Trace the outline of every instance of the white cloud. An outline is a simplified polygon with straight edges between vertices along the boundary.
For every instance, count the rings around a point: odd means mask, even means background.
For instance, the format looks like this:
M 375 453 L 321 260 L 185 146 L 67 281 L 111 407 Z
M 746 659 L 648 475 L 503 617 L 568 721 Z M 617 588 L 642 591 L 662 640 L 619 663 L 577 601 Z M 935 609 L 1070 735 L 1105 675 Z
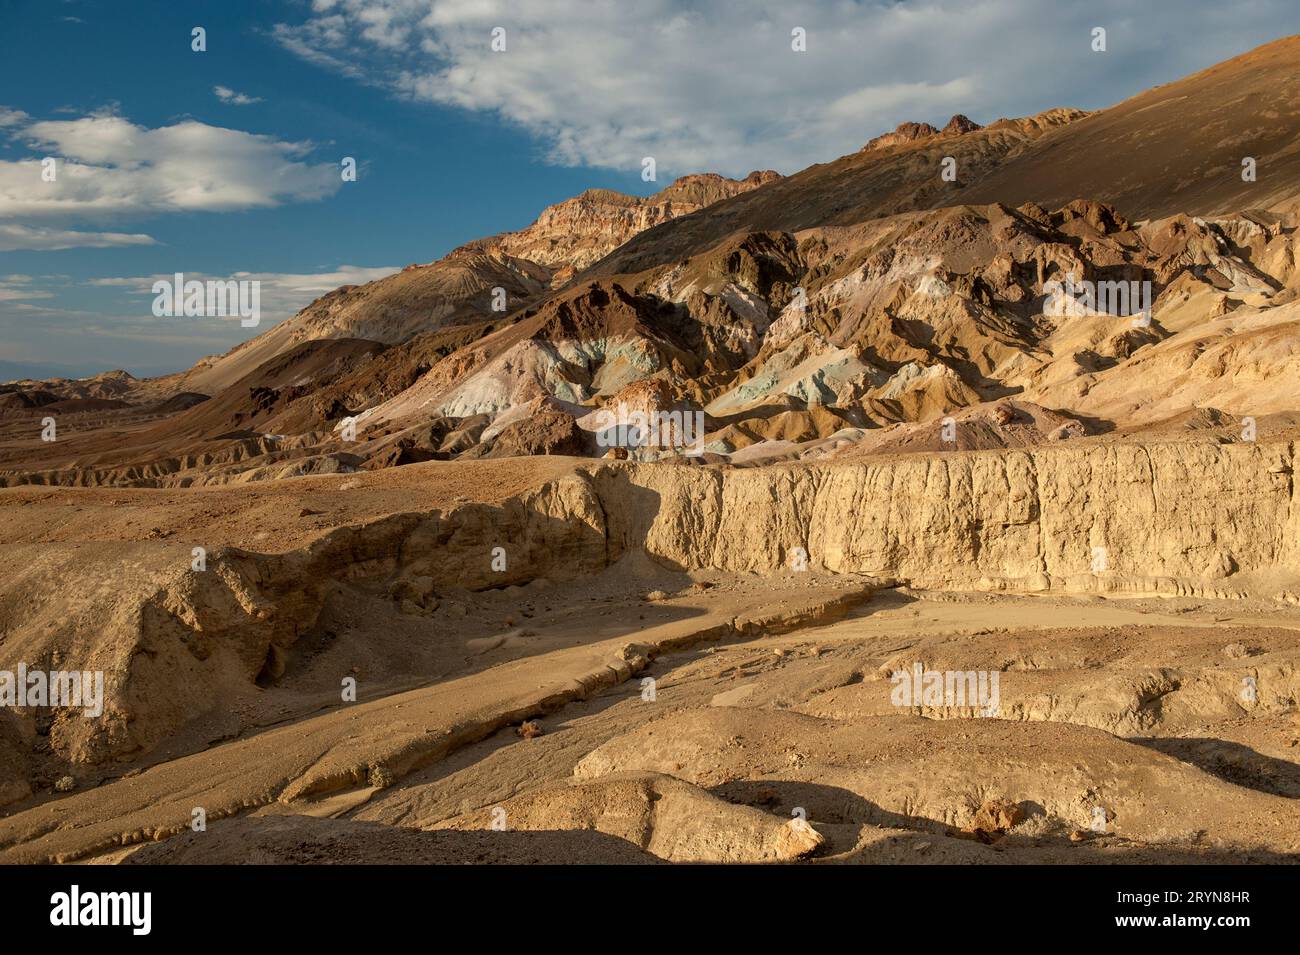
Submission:
M 61 250 L 75 248 L 103 248 L 129 246 L 153 245 L 157 243 L 150 235 L 112 232 L 87 232 L 0 222 L 0 251 L 35 250 Z
M 153 283 L 160 279 L 173 280 L 172 273 L 72 281 L 61 275 L 0 275 L 0 360 L 41 362 L 49 366 L 73 361 L 87 373 L 122 366 L 134 372 L 157 374 L 187 368 L 201 355 L 221 353 L 291 316 L 320 295 L 346 284 L 363 284 L 399 271 L 397 266 L 369 267 L 342 265 L 317 272 L 295 273 L 247 272 L 216 274 L 195 270 L 184 273 L 187 280 L 260 280 L 261 321 L 255 329 L 242 328 L 236 315 L 226 319 L 163 319 L 152 315 Z M 0 375 L 24 373 L 0 369 Z
M 255 104 L 263 101 L 262 97 L 253 97 L 233 90 L 228 87 L 218 85 L 213 87 L 213 91 L 217 98 L 226 104 L 239 106 Z
M 31 277 L 22 275 L 0 276 L 0 301 L 14 301 L 36 299 L 47 299 L 53 297 L 51 292 L 38 288 L 24 287 L 30 285 Z M 34 309 L 36 306 L 27 306 Z M 21 308 L 22 306 L 10 306 Z
M 1058 106 L 1100 107 L 1240 52 L 1300 26 L 1300 11 L 1291 0 L 1253 0 L 1248 13 L 1210 0 L 1188 0 L 1171 13 L 1165 0 L 1134 6 L 1130 0 L 973 2 L 969 0 L 807 0 L 720 0 L 706 5 L 679 0 L 640 0 L 636 3 L 582 0 L 315 0 L 305 22 L 275 26 L 274 35 L 283 46 L 310 61 L 417 100 L 499 115 L 539 137 L 551 162 L 638 170 L 642 156 L 655 155 L 661 170 L 739 173 L 768 165 L 786 173 L 851 151 L 904 119 L 942 123 L 959 111 L 983 122 Z M 1090 50 L 1091 28 L 1108 24 L 1110 52 L 1102 56 Z M 791 51 L 791 29 L 807 30 L 807 52 Z M 506 28 L 507 51 L 491 52 L 491 30 Z
M 260 282 L 261 307 L 264 315 L 264 326 L 293 315 L 316 298 L 343 285 L 361 285 L 384 277 L 400 270 L 397 266 L 367 267 L 341 265 L 332 270 L 313 273 L 235 272 L 228 275 L 218 275 L 195 271 L 184 271 L 186 280 L 254 280 Z M 172 281 L 173 273 L 143 276 L 98 278 L 86 282 L 91 287 L 124 289 L 128 295 L 152 297 L 152 284 L 158 280 Z
M 279 141 L 271 137 L 185 120 L 174 125 L 152 129 L 133 124 L 120 116 L 102 113 L 71 120 L 30 121 L 26 114 L 0 109 L 0 124 L 9 115 L 9 135 L 25 142 L 34 157 L 13 161 L 0 161 L 0 218 L 235 210 L 278 206 L 282 202 L 316 200 L 333 194 L 341 184 L 338 166 L 334 162 L 312 164 L 306 160 L 311 144 Z M 43 182 L 41 157 L 56 157 L 56 181 Z

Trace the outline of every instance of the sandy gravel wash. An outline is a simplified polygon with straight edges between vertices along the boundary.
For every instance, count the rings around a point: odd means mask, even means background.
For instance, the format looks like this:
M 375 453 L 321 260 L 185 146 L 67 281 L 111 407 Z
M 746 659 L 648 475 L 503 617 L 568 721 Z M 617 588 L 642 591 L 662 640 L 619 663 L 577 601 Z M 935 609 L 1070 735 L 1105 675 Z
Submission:
M 610 640 L 517 661 L 470 676 L 340 710 L 169 762 L 101 787 L 19 813 L 0 821 L 0 863 L 65 862 L 114 847 L 167 838 L 188 829 L 194 807 L 202 807 L 211 821 L 274 802 L 293 803 L 356 786 L 382 790 L 404 775 L 505 727 L 626 680 L 647 665 L 654 655 L 698 643 L 834 620 L 873 590 L 860 578 L 812 591 L 803 587 L 773 592 L 771 601 L 748 609 L 723 606 L 703 615 L 640 632 L 638 641 Z

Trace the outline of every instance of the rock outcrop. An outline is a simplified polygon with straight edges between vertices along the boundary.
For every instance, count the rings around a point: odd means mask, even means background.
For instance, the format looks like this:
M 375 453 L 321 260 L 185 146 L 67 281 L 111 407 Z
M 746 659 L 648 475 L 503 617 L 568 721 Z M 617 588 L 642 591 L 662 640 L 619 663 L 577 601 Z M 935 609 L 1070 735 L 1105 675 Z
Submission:
M 639 232 L 780 179 L 774 171 L 755 171 L 739 181 L 713 174 L 684 175 L 661 191 L 647 197 L 636 197 L 608 190 L 589 190 L 576 197 L 546 208 L 534 223 L 522 230 L 485 240 L 489 245 L 498 246 L 508 254 L 556 270 L 551 284 L 558 286 L 581 270 L 603 257 Z

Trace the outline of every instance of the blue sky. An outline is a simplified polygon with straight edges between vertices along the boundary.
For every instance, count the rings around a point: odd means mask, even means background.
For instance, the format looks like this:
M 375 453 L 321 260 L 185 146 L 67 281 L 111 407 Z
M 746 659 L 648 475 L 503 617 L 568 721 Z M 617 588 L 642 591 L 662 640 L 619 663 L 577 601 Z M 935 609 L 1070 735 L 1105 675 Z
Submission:
M 1098 108 L 1300 29 L 1300 5 L 1288 0 L 1149 2 L 889 2 L 724 0 L 714 3 L 484 0 L 0 0 L 6 30 L 0 37 L 0 376 L 125 368 L 139 375 L 178 370 L 254 335 L 330 288 L 440 256 L 469 239 L 527 225 L 544 206 L 596 186 L 645 195 L 685 172 L 774 168 L 786 173 L 846 153 L 905 118 L 941 123 L 956 111 L 982 122 L 1063 105 Z M 264 323 L 251 331 L 228 319 L 156 319 L 150 312 L 152 278 L 177 272 L 227 278 L 246 273 L 263 281 Z M 342 183 L 337 164 L 346 155 L 360 162 L 358 182 Z M 1090 30 L 1100 24 L 1109 32 L 1104 56 L 1090 50 Z M 640 158 L 656 156 L 660 182 L 642 183 Z M 790 51 L 791 26 L 807 29 L 807 53 Z M 55 156 L 58 182 L 41 182 L 39 160 Z M 192 27 L 206 29 L 207 52 L 191 51 Z M 506 29 L 506 51 L 490 51 L 492 27 Z

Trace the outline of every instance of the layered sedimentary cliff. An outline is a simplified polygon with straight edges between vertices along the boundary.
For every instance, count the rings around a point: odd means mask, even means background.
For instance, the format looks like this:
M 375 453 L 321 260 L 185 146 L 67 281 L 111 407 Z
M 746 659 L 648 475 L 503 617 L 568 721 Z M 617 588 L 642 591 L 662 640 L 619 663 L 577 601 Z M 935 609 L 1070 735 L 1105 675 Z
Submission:
M 645 467 L 604 468 L 592 478 L 617 546 L 642 546 L 652 555 L 692 568 L 769 572 L 790 565 L 795 548 L 803 548 L 810 567 L 972 585 L 981 578 L 1022 580 L 1029 589 L 1084 585 L 1074 578 L 1086 575 L 1099 582 L 1180 578 L 1209 583 L 1249 572 L 1300 571 L 1292 472 L 1295 449 L 1288 444 L 1103 444 L 1019 451 L 905 457 L 857 465 L 728 470 Z

